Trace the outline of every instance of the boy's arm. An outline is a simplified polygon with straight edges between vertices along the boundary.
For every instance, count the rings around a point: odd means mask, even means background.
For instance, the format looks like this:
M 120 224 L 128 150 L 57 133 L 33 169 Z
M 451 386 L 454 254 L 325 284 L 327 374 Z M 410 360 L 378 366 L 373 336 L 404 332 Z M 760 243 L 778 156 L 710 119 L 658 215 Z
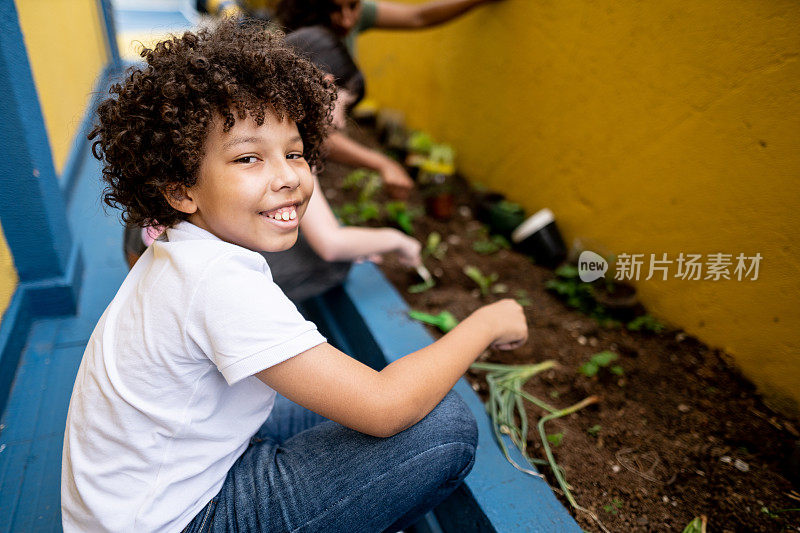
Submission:
M 374 28 L 395 29 L 417 29 L 430 27 L 447 22 L 467 12 L 477 6 L 498 0 L 440 0 L 419 4 L 403 4 L 387 1 L 377 1 L 377 12 Z
M 365 167 L 380 173 L 392 196 L 400 198 L 406 198 L 410 190 L 414 185 L 413 181 L 401 165 L 387 156 L 381 153 L 366 147 L 351 139 L 341 132 L 335 131 L 329 135 L 324 144 L 324 148 L 328 153 L 328 157 L 335 162 L 357 167 Z
M 266 384 L 294 402 L 345 426 L 370 435 L 382 437 L 391 436 L 413 425 L 424 417 L 439 403 L 476 358 L 492 343 L 506 349 L 520 345 L 527 339 L 527 327 L 521 306 L 512 300 L 503 300 L 479 309 L 439 340 L 394 362 L 378 372 L 359 362 L 325 343 L 260 372 L 256 375 Z
M 301 229 L 309 244 L 320 257 L 327 261 L 336 261 L 353 260 L 371 255 L 398 252 L 401 261 L 409 266 L 417 266 L 421 261 L 420 256 L 421 244 L 416 240 L 393 228 L 375 228 L 341 227 L 327 201 L 316 177 L 315 178 L 315 188 L 305 214 L 301 222 Z

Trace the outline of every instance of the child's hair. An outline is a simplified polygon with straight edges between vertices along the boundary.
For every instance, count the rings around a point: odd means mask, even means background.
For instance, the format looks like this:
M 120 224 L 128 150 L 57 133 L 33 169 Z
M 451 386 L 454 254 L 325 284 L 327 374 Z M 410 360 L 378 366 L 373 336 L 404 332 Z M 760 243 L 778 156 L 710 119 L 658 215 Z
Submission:
M 334 88 L 311 63 L 300 58 L 285 45 L 281 34 L 268 32 L 264 25 L 254 22 L 241 24 L 227 19 L 210 28 L 175 36 L 141 52 L 148 65 L 143 68 L 131 67 L 123 83 L 113 85 L 109 93 L 118 95 L 104 101 L 98 108 L 99 122 L 89 135 L 89 139 L 99 138 L 92 144 L 93 156 L 104 161 L 103 178 L 107 184 L 103 199 L 107 205 L 122 209 L 122 219 L 132 224 L 170 226 L 185 218 L 184 214 L 172 208 L 162 196 L 176 186 L 191 187 L 196 183 L 203 145 L 215 112 L 224 118 L 223 130 L 228 132 L 237 120 L 249 115 L 261 126 L 268 111 L 274 111 L 280 117 L 288 117 L 296 123 L 304 145 L 304 156 L 310 165 L 319 164 L 320 148 L 329 127 L 335 96 Z

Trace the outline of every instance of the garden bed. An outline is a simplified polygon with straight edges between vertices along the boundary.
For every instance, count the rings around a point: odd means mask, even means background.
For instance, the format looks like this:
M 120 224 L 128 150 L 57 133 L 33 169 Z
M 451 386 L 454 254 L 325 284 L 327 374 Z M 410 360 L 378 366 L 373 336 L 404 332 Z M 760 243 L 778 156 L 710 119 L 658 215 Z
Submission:
M 424 244 L 431 232 L 439 232 L 448 250 L 441 259 L 425 256 L 425 263 L 436 279 L 436 286 L 424 292 L 410 293 L 407 288 L 420 282 L 417 274 L 402 267 L 389 256 L 381 267 L 387 278 L 397 287 L 412 309 L 433 313 L 448 310 L 461 320 L 482 304 L 512 296 L 524 302 L 531 338 L 525 346 L 511 352 L 488 351 L 481 359 L 492 363 L 525 364 L 554 359 L 559 365 L 530 379 L 523 390 L 560 408 L 572 405 L 592 395 L 601 401 L 569 416 L 550 422 L 547 429 L 553 450 L 578 503 L 594 512 L 610 531 L 680 531 L 696 516 L 707 515 L 709 531 L 778 531 L 798 528 L 800 512 L 800 496 L 785 477 L 798 437 L 796 422 L 782 418 L 764 405 L 751 384 L 734 369 L 727 355 L 671 328 L 659 333 L 630 331 L 624 327 L 601 327 L 596 320 L 568 307 L 544 285 L 554 277 L 553 271 L 534 264 L 528 257 L 503 248 L 490 254 L 476 252 L 473 243 L 489 241 L 484 225 L 474 220 L 475 198 L 468 185 L 454 187 L 456 210 L 452 219 L 444 222 L 423 216 L 413 219 L 414 234 Z M 319 181 L 334 208 L 356 200 L 360 191 L 341 187 L 350 169 L 329 162 Z M 486 275 L 495 273 L 504 292 L 482 295 L 478 285 L 464 273 L 465 266 L 473 266 Z M 593 355 L 607 350 L 617 354 L 616 369 L 602 368 L 590 378 L 579 370 Z M 529 405 L 529 455 L 541 458 L 545 457 L 535 427 L 543 412 Z M 483 399 L 488 395 L 484 371 L 470 371 L 467 377 Z M 599 531 L 599 526 L 582 512 L 574 515 L 584 530 Z M 361 141 L 377 147 L 377 141 L 369 130 L 352 131 Z M 410 208 L 424 206 L 422 194 L 415 190 L 407 202 Z M 550 468 L 538 467 L 554 488 L 558 486 Z M 374 196 L 379 205 L 390 200 L 382 190 Z

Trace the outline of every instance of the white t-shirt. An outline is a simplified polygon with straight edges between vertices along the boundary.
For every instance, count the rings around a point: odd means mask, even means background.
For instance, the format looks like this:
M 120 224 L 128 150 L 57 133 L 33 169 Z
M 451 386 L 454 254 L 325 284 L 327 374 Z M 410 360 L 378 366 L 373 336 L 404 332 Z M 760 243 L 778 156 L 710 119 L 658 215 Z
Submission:
M 252 375 L 326 341 L 311 322 L 305 320 L 272 280 L 266 260 L 259 254 L 223 241 L 186 221 L 167 231 L 167 241 L 156 241 L 136 263 L 93 331 L 81 363 L 70 402 L 63 450 L 61 498 L 64 531 L 179 531 L 219 492 L 227 473 L 271 411 L 276 392 Z

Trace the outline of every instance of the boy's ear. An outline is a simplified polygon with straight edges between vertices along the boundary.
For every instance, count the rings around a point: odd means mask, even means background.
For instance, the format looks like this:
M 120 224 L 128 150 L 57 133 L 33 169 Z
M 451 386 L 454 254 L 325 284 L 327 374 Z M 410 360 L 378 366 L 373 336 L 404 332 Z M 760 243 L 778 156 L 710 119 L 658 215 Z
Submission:
M 171 207 L 183 213 L 192 214 L 197 211 L 197 205 L 191 197 L 187 189 L 182 185 L 176 184 L 172 184 L 162 191 L 164 197 Z

